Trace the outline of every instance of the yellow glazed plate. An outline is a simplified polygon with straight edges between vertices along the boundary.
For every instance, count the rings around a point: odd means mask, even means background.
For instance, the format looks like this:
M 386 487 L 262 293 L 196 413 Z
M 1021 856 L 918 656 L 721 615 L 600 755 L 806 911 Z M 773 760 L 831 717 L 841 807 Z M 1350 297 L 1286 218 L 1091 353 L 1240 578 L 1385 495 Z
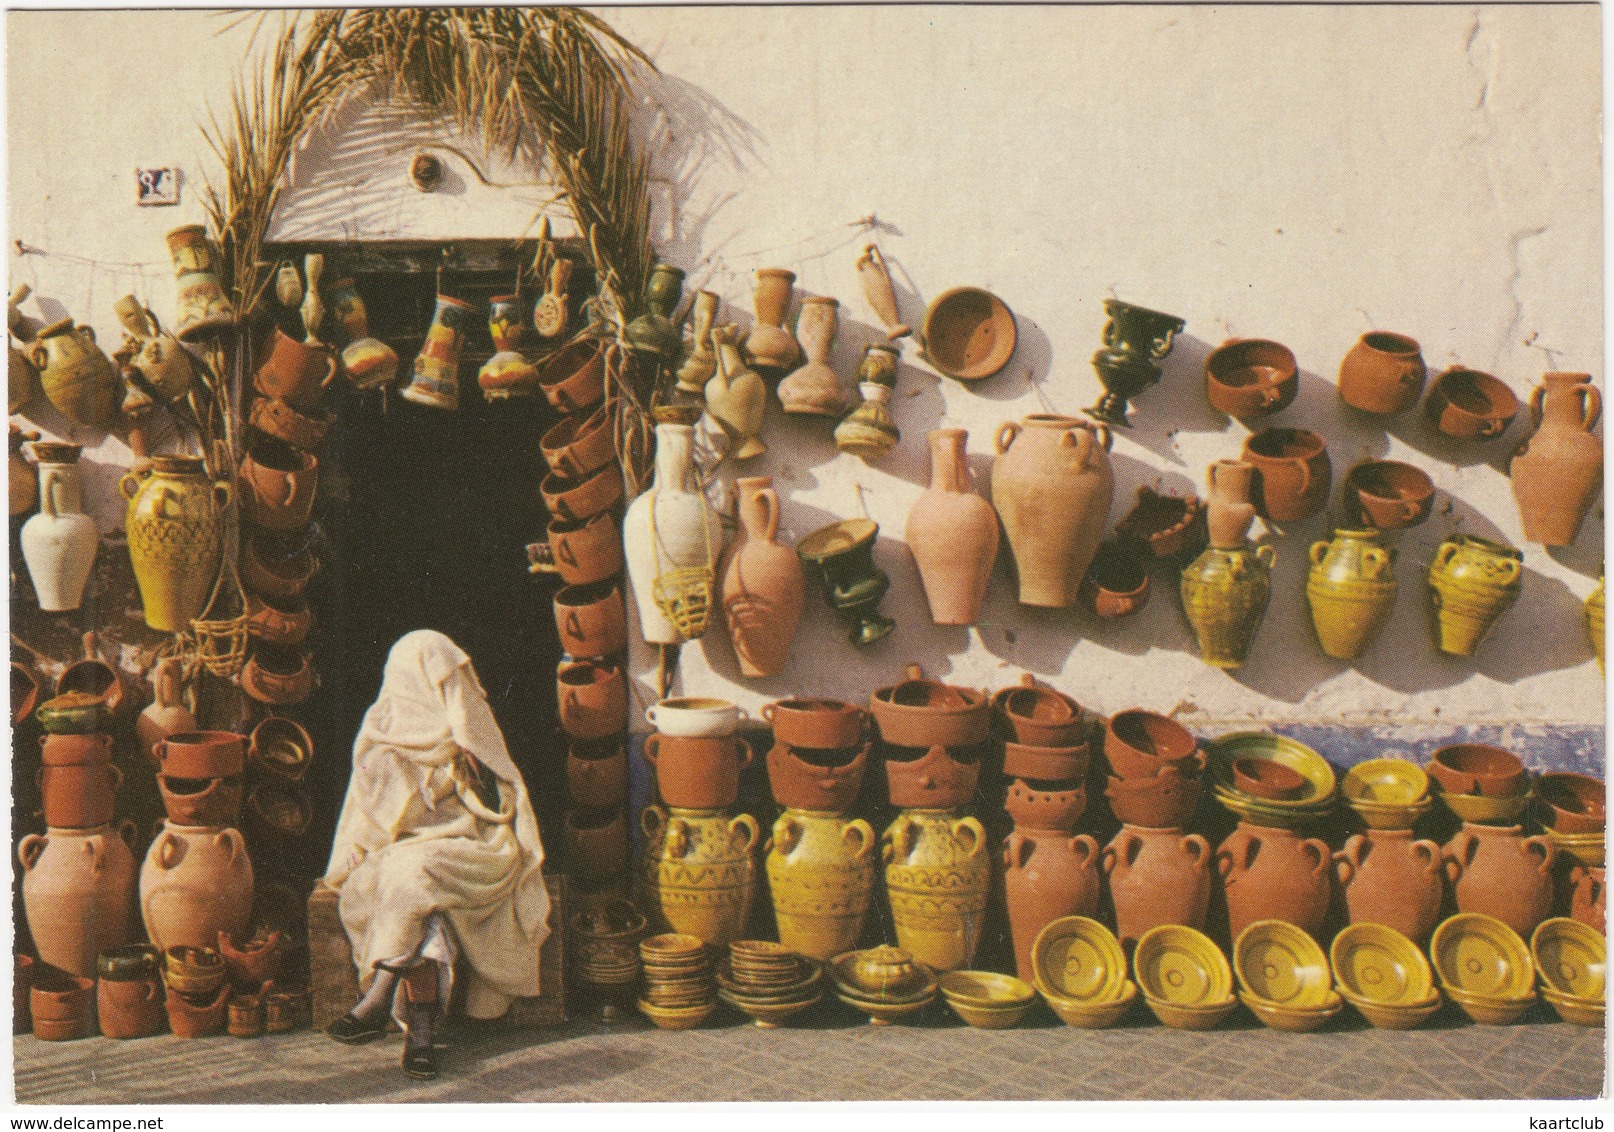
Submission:
M 1265 1003 L 1298 1008 L 1321 1006 L 1335 999 L 1328 959 L 1314 939 L 1296 925 L 1277 920 L 1263 920 L 1250 924 L 1235 941 L 1233 967 L 1242 988 Z
M 1028 1006 L 1035 1001 L 1036 991 L 1032 986 L 1013 976 L 989 971 L 957 970 L 944 974 L 939 981 L 939 989 L 949 1002 L 989 1009 L 1003 1009 Z
M 1490 999 L 1514 999 L 1534 993 L 1535 971 L 1529 948 L 1513 929 L 1498 919 L 1478 913 L 1460 913 L 1449 918 L 1436 928 L 1430 943 L 1430 952 L 1437 975 L 1452 997 L 1475 996 Z
M 1106 926 L 1088 917 L 1069 916 L 1054 920 L 1043 928 L 1032 946 L 1032 963 L 1034 983 L 1045 995 L 1084 1002 L 1113 1000 L 1127 978 L 1126 958 L 1119 942 Z
M 1230 996 L 1224 1000 L 1195 1006 L 1188 1006 L 1169 1002 L 1148 996 L 1145 992 L 1145 1001 L 1158 1020 L 1168 1027 L 1187 1030 L 1209 1030 L 1219 1025 L 1237 1009 L 1238 1000 Z
M 1462 821 L 1483 824 L 1498 824 L 1513 823 L 1524 811 L 1531 797 L 1528 793 L 1507 797 L 1494 797 L 1479 795 L 1453 794 L 1440 790 L 1438 782 L 1432 784 L 1436 796 Z
M 1429 789 L 1429 778 L 1422 768 L 1404 759 L 1382 758 L 1362 762 L 1349 769 L 1342 780 L 1341 791 L 1348 801 L 1403 807 L 1415 806 L 1425 798 Z
M 1442 1000 L 1438 992 L 1432 990 L 1430 996 L 1422 1002 L 1406 1004 L 1392 1004 L 1354 996 L 1342 988 L 1341 995 L 1349 1003 L 1375 1028 L 1394 1030 L 1407 1030 L 1415 1028 L 1435 1015 L 1441 1008 Z
M 1266 806 L 1278 809 L 1302 809 L 1313 808 L 1330 800 L 1335 793 L 1337 781 L 1333 767 L 1315 750 L 1293 739 L 1267 732 L 1240 732 L 1219 737 L 1206 745 L 1208 774 L 1215 786 L 1234 791 L 1233 764 L 1237 759 L 1250 756 L 1269 759 L 1290 768 L 1307 780 L 1309 787 L 1301 796 L 1290 800 L 1262 799 Z
M 1209 937 L 1194 929 L 1179 925 L 1161 925 L 1147 931 L 1138 941 L 1134 957 L 1136 977 L 1146 997 L 1172 1006 L 1203 1007 L 1225 1003 L 1235 1004 L 1232 994 L 1232 973 L 1225 956 Z
M 1336 981 L 1349 996 L 1384 1005 L 1413 1006 L 1427 1001 L 1435 992 L 1431 969 L 1422 952 L 1410 939 L 1391 928 L 1373 923 L 1357 923 L 1344 928 L 1336 935 L 1329 952 Z
M 1270 828 L 1297 829 L 1328 816 L 1332 808 L 1332 800 L 1319 807 L 1286 810 L 1270 807 L 1245 795 L 1215 786 L 1213 792 L 1218 802 L 1226 809 L 1240 819 L 1254 825 Z
M 1583 1000 L 1602 1002 L 1606 995 L 1606 938 L 1588 925 L 1574 919 L 1559 917 L 1543 921 L 1532 934 L 1531 949 L 1533 960 L 1545 986 L 1553 992 Z

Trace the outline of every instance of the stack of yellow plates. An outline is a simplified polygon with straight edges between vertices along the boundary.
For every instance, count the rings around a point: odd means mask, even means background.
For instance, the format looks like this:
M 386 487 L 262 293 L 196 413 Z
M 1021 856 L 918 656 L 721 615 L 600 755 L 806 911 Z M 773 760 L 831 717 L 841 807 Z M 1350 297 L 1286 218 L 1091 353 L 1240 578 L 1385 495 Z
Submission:
M 1071 916 L 1053 920 L 1039 934 L 1032 948 L 1033 982 L 1052 1010 L 1069 1025 L 1091 1030 L 1113 1025 L 1125 1014 L 1137 997 L 1137 985 L 1127 978 L 1126 958 L 1118 941 L 1105 925 L 1087 917 Z
M 1440 1009 L 1441 999 L 1425 956 L 1411 940 L 1388 926 L 1365 922 L 1350 925 L 1337 933 L 1330 950 L 1330 962 L 1340 995 L 1378 1029 L 1415 1029 Z
M 1263 920 L 1250 924 L 1235 941 L 1233 968 L 1241 987 L 1239 998 L 1265 1024 L 1276 1029 L 1299 1032 L 1315 1030 L 1344 1009 L 1344 1000 L 1333 989 L 1328 959 L 1316 941 L 1299 927 L 1281 920 Z
M 1605 1025 L 1606 1005 L 1606 941 L 1603 935 L 1580 921 L 1562 917 L 1546 920 L 1538 926 L 1531 939 L 1531 954 L 1542 983 L 1542 996 L 1566 1022 L 1587 1026 Z
M 1239 1004 L 1232 992 L 1233 976 L 1226 958 L 1208 935 L 1182 925 L 1161 925 L 1149 930 L 1139 939 L 1134 956 L 1135 975 L 1150 1009 L 1163 1024 L 1179 1029 L 1208 1030 L 1222 1023 Z
M 1498 919 L 1477 913 L 1457 913 L 1437 927 L 1430 942 L 1430 953 L 1437 974 L 1447 995 L 1478 1024 L 1502 1025 L 1518 1020 L 1535 1002 L 1535 968 L 1529 948 L 1513 929 Z
M 1561 833 L 1552 828 L 1544 828 L 1544 833 L 1560 854 L 1565 855 L 1584 866 L 1594 868 L 1604 868 L 1605 856 L 1605 835 L 1602 831 L 1587 833 Z
M 1318 752 L 1295 740 L 1268 732 L 1241 732 L 1220 737 L 1206 745 L 1207 762 L 1206 773 L 1216 798 L 1227 809 L 1241 819 L 1255 825 L 1286 828 L 1296 828 L 1325 817 L 1332 811 L 1337 789 L 1336 775 L 1332 767 Z M 1233 763 L 1247 757 L 1270 760 L 1295 771 L 1306 781 L 1306 787 L 1297 797 L 1286 799 L 1257 797 L 1237 788 Z
M 1370 829 L 1411 829 L 1416 820 L 1432 808 L 1429 778 L 1423 769 L 1405 759 L 1381 758 L 1362 762 L 1348 770 L 1341 782 L 1341 792 L 1347 805 Z

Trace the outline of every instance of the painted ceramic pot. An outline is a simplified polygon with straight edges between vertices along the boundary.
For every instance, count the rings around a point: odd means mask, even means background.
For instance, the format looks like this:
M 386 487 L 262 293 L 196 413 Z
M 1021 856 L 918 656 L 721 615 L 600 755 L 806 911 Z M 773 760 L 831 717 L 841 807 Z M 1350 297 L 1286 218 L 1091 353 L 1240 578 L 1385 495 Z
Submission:
M 1069 417 L 1033 414 L 1017 424 L 1008 422 L 1000 428 L 995 445 L 999 454 L 992 473 L 992 501 L 1002 520 L 1019 577 L 1021 603 L 1041 607 L 1068 607 L 1076 602 L 1081 583 L 1102 536 L 1113 495 L 1113 476 L 1107 454 L 1111 443 L 1109 431 Z
M 1212 850 L 1203 836 L 1185 833 L 1179 828 L 1148 828 L 1125 825 L 1103 850 L 1100 859 L 1115 916 L 1118 938 L 1128 947 L 1150 929 L 1163 924 L 1178 924 L 1202 931 L 1210 902 Z
M 93 328 L 86 326 L 75 327 L 70 318 L 43 327 L 28 348 L 28 359 L 38 372 L 41 386 L 47 398 L 56 409 L 75 423 L 93 429 L 104 430 L 110 427 L 119 406 L 121 384 L 117 368 L 96 343 Z
M 1091 836 L 1016 828 L 1004 842 L 1004 887 L 1018 976 L 1028 982 L 1033 980 L 1032 946 L 1044 926 L 1064 916 L 1096 916 L 1100 897 L 1099 847 Z
M 970 967 L 982 937 L 991 868 L 984 829 L 976 819 L 947 810 L 903 810 L 881 838 L 886 885 L 899 947 L 911 954 L 916 961 L 938 972 Z
M 433 319 L 421 350 L 414 361 L 412 381 L 400 394 L 407 400 L 430 407 L 451 411 L 457 410 L 459 402 L 458 373 L 464 341 L 475 319 L 474 309 L 469 303 L 444 295 L 438 295 Z
M 352 279 L 346 278 L 333 284 L 330 294 L 334 315 L 351 340 L 341 353 L 342 368 L 356 389 L 365 391 L 388 386 L 396 379 L 400 363 L 396 352 L 388 345 L 370 336 L 367 310 Z
M 568 655 L 578 658 L 600 658 L 614 653 L 627 645 L 626 612 L 618 583 L 613 578 L 584 586 L 567 586 L 558 591 L 554 600 L 554 612 L 562 646 Z
M 742 477 L 734 481 L 743 539 L 731 548 L 722 569 L 721 601 L 725 624 L 743 677 L 756 678 L 778 675 L 785 667 L 805 601 L 805 579 L 801 562 L 795 550 L 779 542 L 780 503 L 770 477 Z
M 1390 927 L 1423 947 L 1439 920 L 1444 888 L 1441 847 L 1432 841 L 1415 839 L 1411 830 L 1370 829 L 1366 834 L 1352 835 L 1335 858 L 1336 880 L 1344 897 L 1349 923 L 1375 923 Z
M 915 559 L 935 625 L 970 625 L 979 618 L 992 568 L 996 562 L 999 540 L 997 516 L 991 505 L 974 490 L 965 455 L 967 432 L 963 429 L 936 429 L 927 434 L 931 453 L 931 483 L 909 512 L 904 537 Z
M 1395 415 L 1411 409 L 1422 395 L 1427 375 L 1427 370 L 1417 342 L 1408 336 L 1384 331 L 1373 331 L 1363 335 L 1342 361 L 1338 382 L 1339 396 L 1344 403 L 1361 411 L 1379 415 Z
M 720 521 L 696 482 L 693 460 L 694 429 L 689 425 L 656 425 L 656 474 L 652 486 L 631 503 L 622 524 L 628 573 L 639 615 L 642 637 L 649 644 L 677 644 L 705 633 L 707 611 L 713 605 L 716 574 L 724 544 Z
M 154 946 L 164 950 L 173 946 L 216 947 L 220 931 L 237 938 L 246 934 L 253 896 L 253 868 L 240 832 L 233 828 L 175 826 L 164 823 L 148 852 L 140 873 L 140 902 L 147 933 Z
M 1496 826 L 1465 822 L 1462 828 L 1442 849 L 1444 871 L 1459 911 L 1481 913 L 1502 921 L 1527 940 L 1541 921 L 1551 915 L 1554 896 L 1553 866 L 1557 858 L 1556 846 L 1544 835 L 1525 836 L 1520 826 Z
M 856 948 L 872 898 L 876 878 L 875 835 L 866 821 L 833 813 L 787 809 L 774 824 L 766 864 L 781 944 L 793 951 L 823 962 Z
M 125 519 L 129 551 L 149 627 L 166 632 L 189 630 L 192 621 L 203 614 L 218 574 L 223 549 L 226 513 L 232 495 L 229 484 L 211 482 L 199 457 L 157 456 L 146 476 L 125 475 L 119 485 L 128 502 Z
M 899 348 L 888 343 L 874 343 L 866 347 L 856 372 L 857 386 L 861 400 L 835 427 L 833 436 L 839 451 L 852 453 L 867 463 L 876 461 L 900 443 L 901 433 L 895 424 L 890 404 L 898 380 Z
M 1566 546 L 1573 542 L 1590 505 L 1601 499 L 1604 460 L 1603 443 L 1593 432 L 1601 415 L 1601 398 L 1588 373 L 1547 373 L 1531 395 L 1529 409 L 1535 431 L 1521 446 L 1510 463 L 1510 476 L 1526 539 L 1547 546 Z
M 176 280 L 177 297 L 175 334 L 183 341 L 193 341 L 208 333 L 236 325 L 236 313 L 220 282 L 218 255 L 208 238 L 205 227 L 198 224 L 179 227 L 169 232 L 166 239 Z
M 82 512 L 80 470 L 78 464 L 81 448 L 76 445 L 39 442 L 33 445 L 39 476 L 39 511 L 23 524 L 20 535 L 21 551 L 42 612 L 66 612 L 79 609 L 99 544 L 99 534 L 94 520 Z
M 845 411 L 846 396 L 838 376 L 828 361 L 838 326 L 838 300 L 829 297 L 810 296 L 804 298 L 799 316 L 797 334 L 807 360 L 805 364 L 783 379 L 778 385 L 777 394 L 785 413 L 838 417 Z
M 1512 546 L 1472 535 L 1453 535 L 1440 545 L 1429 567 L 1428 576 L 1436 643 L 1443 653 L 1460 656 L 1471 656 L 1498 619 L 1515 603 L 1522 588 L 1522 552 Z
M 549 544 L 556 571 L 566 585 L 575 586 L 592 584 L 613 577 L 623 569 L 623 550 L 616 520 L 608 511 L 589 518 L 574 520 L 555 518 L 548 527 Z
M 1292 830 L 1254 826 L 1241 821 L 1233 833 L 1216 849 L 1213 859 L 1225 895 L 1230 935 L 1235 939 L 1253 922 L 1271 919 L 1292 923 L 1316 938 L 1321 939 L 1332 896 L 1333 855 L 1326 843 L 1316 838 L 1306 838 Z
M 784 325 L 789 313 L 796 274 L 783 268 L 765 268 L 757 271 L 754 298 L 756 319 L 745 343 L 746 354 L 754 368 L 767 377 L 778 379 L 801 364 L 803 355 L 801 347 L 792 333 Z
M 135 896 L 135 867 L 131 847 L 136 832 L 132 821 L 118 825 L 76 830 L 52 829 L 44 835 L 26 834 L 18 845 L 18 857 L 24 871 L 22 889 L 24 912 L 41 962 L 73 974 L 94 978 L 99 953 L 130 942 Z
M 537 384 L 538 368 L 518 350 L 525 321 L 524 315 L 518 308 L 516 295 L 495 296 L 489 300 L 489 329 L 497 352 L 479 369 L 478 382 L 485 397 L 491 401 L 531 393 Z
M 721 947 L 745 935 L 755 889 L 755 850 L 759 829 L 750 814 L 731 815 L 722 811 L 667 809 L 651 805 L 641 816 L 646 838 L 643 875 L 645 896 L 661 929 L 694 936 L 709 945 Z
M 1337 529 L 1331 542 L 1314 542 L 1310 552 L 1311 564 L 1306 591 L 1317 638 L 1326 656 L 1345 660 L 1355 659 L 1372 643 L 1392 613 L 1397 589 L 1392 567 L 1395 550 L 1382 546 L 1378 532 L 1370 528 L 1361 530 Z
M 1258 514 L 1270 522 L 1285 523 L 1302 521 L 1321 511 L 1329 497 L 1332 480 L 1331 465 L 1323 438 L 1314 432 L 1298 428 L 1275 427 L 1265 429 L 1246 438 L 1241 459 L 1257 469 L 1255 500 Z
M 1103 347 L 1093 355 L 1091 362 L 1107 393 L 1086 414 L 1107 424 L 1129 427 L 1127 419 L 1128 401 L 1159 380 L 1161 373 L 1159 365 L 1171 352 L 1176 335 L 1185 329 L 1185 321 L 1178 317 L 1107 297 L 1104 301 L 1107 320 L 1102 332 Z
M 1270 575 L 1276 552 L 1268 545 L 1244 549 L 1222 549 L 1212 545 L 1182 572 L 1180 585 L 1183 608 L 1198 643 L 1204 663 L 1224 669 L 1238 668 L 1246 661 L 1270 599 Z

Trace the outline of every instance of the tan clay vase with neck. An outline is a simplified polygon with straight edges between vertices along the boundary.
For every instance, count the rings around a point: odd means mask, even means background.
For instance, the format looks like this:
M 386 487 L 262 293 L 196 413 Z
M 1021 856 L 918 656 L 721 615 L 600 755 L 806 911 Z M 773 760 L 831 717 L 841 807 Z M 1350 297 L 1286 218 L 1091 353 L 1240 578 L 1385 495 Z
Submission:
M 1113 497 L 1114 479 L 1107 454 L 1112 440 L 1108 429 L 1074 418 L 1048 414 L 1036 414 L 1001 426 L 996 439 L 997 458 L 992 475 L 992 500 L 1004 526 L 1019 579 L 1019 602 L 1038 607 L 1063 608 L 1076 604 L 1083 579 L 1100 543 Z
M 875 836 L 867 821 L 831 812 L 788 809 L 774 823 L 766 864 L 780 942 L 795 952 L 823 962 L 856 948 L 872 898 L 876 879 Z
M 707 411 L 722 427 L 730 442 L 729 457 L 734 460 L 746 460 L 765 453 L 766 447 L 759 439 L 766 403 L 767 389 L 757 372 L 745 366 L 739 353 L 737 329 L 731 326 L 712 331 L 718 359 L 716 372 L 705 387 Z
M 1256 508 L 1252 500 L 1255 471 L 1254 466 L 1238 460 L 1217 460 L 1207 468 L 1209 502 L 1207 506 L 1207 521 L 1210 547 L 1222 549 L 1239 549 L 1246 544 L 1250 527 L 1256 516 Z
M 1185 834 L 1181 828 L 1149 828 L 1125 825 L 1103 851 L 1100 858 L 1116 919 L 1117 937 L 1129 947 L 1150 929 L 1165 924 L 1176 924 L 1200 930 L 1204 927 L 1211 891 L 1211 847 L 1200 834 Z
M 156 744 L 174 734 L 198 731 L 199 725 L 193 714 L 185 707 L 181 698 L 181 660 L 176 657 L 166 657 L 159 660 L 154 667 L 152 677 L 155 696 L 154 701 L 143 709 L 136 720 L 136 732 L 140 750 L 156 765 L 153 749 Z
M 1541 921 L 1551 915 L 1554 894 L 1553 867 L 1557 857 L 1556 847 L 1543 835 L 1525 836 L 1521 826 L 1494 826 L 1465 822 L 1462 828 L 1443 848 L 1444 869 L 1459 911 L 1482 913 L 1506 923 L 1527 941 Z
M 799 555 L 779 540 L 780 502 L 770 477 L 743 477 L 735 480 L 743 539 L 730 550 L 722 570 L 721 603 L 725 622 L 743 678 L 777 676 L 785 666 L 805 602 L 805 580 Z
M 965 452 L 968 435 L 963 428 L 936 429 L 927 434 L 931 455 L 931 480 L 929 488 L 915 503 L 908 516 L 904 537 L 916 560 L 933 621 L 936 625 L 969 625 L 978 621 L 999 546 L 998 520 L 993 507 L 974 490 Z
M 715 292 L 701 290 L 696 292 L 691 309 L 691 350 L 677 372 L 677 388 L 684 393 L 696 397 L 703 395 L 706 384 L 716 371 L 717 360 L 711 337 L 719 309 L 720 298 Z
M 1429 840 L 1415 839 L 1411 830 L 1370 829 L 1364 834 L 1352 835 L 1335 857 L 1335 876 L 1343 895 L 1350 923 L 1375 923 L 1390 927 L 1422 947 L 1439 921 L 1444 888 L 1440 846 Z
M 1018 977 L 1030 983 L 1033 979 L 1032 948 L 1039 933 L 1053 920 L 1072 915 L 1091 917 L 1097 915 L 1101 886 L 1098 864 L 1100 852 L 1097 843 L 1090 835 L 1015 827 L 1004 842 L 1004 889 Z
M 34 587 L 41 612 L 66 612 L 79 609 L 91 574 L 100 541 L 96 522 L 83 511 L 79 445 L 39 441 L 31 446 L 38 468 L 39 510 L 24 523 L 19 536 L 22 555 Z
M 802 364 L 802 349 L 795 337 L 784 325 L 789 313 L 795 274 L 783 268 L 767 268 L 756 271 L 757 284 L 754 294 L 756 320 L 745 344 L 746 355 L 754 369 L 769 377 L 778 378 Z
M 838 376 L 828 362 L 838 326 L 838 301 L 832 297 L 809 296 L 804 299 L 798 321 L 798 336 L 807 359 L 807 363 L 783 379 L 778 386 L 777 393 L 785 413 L 824 416 L 838 418 L 846 409 L 846 395 Z
M 98 953 L 131 942 L 135 894 L 135 863 L 130 847 L 136 834 L 134 824 L 127 820 L 116 827 L 109 825 L 85 829 L 51 829 L 44 835 L 27 834 L 18 845 L 18 857 L 23 869 L 22 890 L 25 915 L 41 961 L 76 975 L 95 978 Z
M 1233 833 L 1219 845 L 1213 857 L 1225 896 L 1230 935 L 1235 940 L 1251 923 L 1272 918 L 1293 924 L 1321 941 L 1332 895 L 1333 853 L 1321 839 L 1303 837 L 1293 830 L 1258 827 L 1241 821 Z
M 1537 430 L 1521 445 L 1510 465 L 1510 476 L 1526 540 L 1548 546 L 1566 546 L 1574 541 L 1587 510 L 1601 498 L 1604 458 L 1602 441 L 1593 432 L 1601 416 L 1601 397 L 1587 373 L 1546 373 L 1530 397 L 1529 411 Z

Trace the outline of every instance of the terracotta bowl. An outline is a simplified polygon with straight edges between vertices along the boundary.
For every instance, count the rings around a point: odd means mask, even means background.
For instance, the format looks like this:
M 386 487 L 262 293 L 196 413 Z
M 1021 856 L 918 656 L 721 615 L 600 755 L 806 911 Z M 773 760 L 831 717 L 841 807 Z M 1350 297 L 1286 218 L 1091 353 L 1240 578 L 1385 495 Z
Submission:
M 621 471 L 616 465 L 608 464 L 583 477 L 574 479 L 551 471 L 540 483 L 540 494 L 549 513 L 558 518 L 575 522 L 583 522 L 615 508 L 623 500 L 624 486 Z
M 1425 401 L 1425 413 L 1432 426 L 1448 437 L 1461 440 L 1485 440 L 1501 435 L 1521 408 L 1518 398 L 1506 384 L 1490 374 L 1453 365 L 1436 378 Z
M 600 338 L 584 337 L 572 343 L 550 358 L 539 372 L 538 381 L 546 398 L 554 408 L 564 414 L 576 414 L 597 404 L 604 395 L 605 366 L 604 362 L 605 348 Z
M 1085 780 L 1090 767 L 1089 749 L 1086 744 L 1064 747 L 1049 747 L 1033 746 L 1005 741 L 1003 771 L 1008 777 L 1057 782 Z
M 1426 769 L 1429 775 L 1440 783 L 1442 790 L 1449 794 L 1476 794 L 1493 798 L 1511 798 L 1527 792 L 1528 773 L 1521 760 L 1509 750 L 1486 744 L 1458 744 L 1439 748 Z
M 1535 970 L 1530 949 L 1511 927 L 1499 920 L 1479 913 L 1459 913 L 1444 921 L 1436 928 L 1430 942 L 1430 953 L 1436 973 L 1444 989 L 1454 997 L 1461 995 L 1498 1000 L 1516 999 L 1533 993 Z
M 871 696 L 870 709 L 883 741 L 892 745 L 917 748 L 970 746 L 984 741 L 990 734 L 990 705 L 984 693 L 920 678 L 911 667 L 909 677 L 894 685 L 880 689 Z
M 1531 937 L 1531 952 L 1534 963 L 1545 987 L 1561 995 L 1601 1002 L 1606 998 L 1606 941 L 1604 936 L 1591 926 L 1567 917 L 1555 917 L 1541 922 Z
M 1137 489 L 1137 501 L 1132 511 L 1115 525 L 1115 533 L 1119 538 L 1155 558 L 1171 558 L 1203 546 L 1206 538 L 1204 505 L 1194 493 L 1183 497 L 1157 492 L 1145 485 Z
M 300 785 L 283 780 L 267 779 L 251 786 L 244 804 L 244 812 L 255 837 L 266 839 L 287 839 L 299 837 L 306 833 L 312 821 L 313 811 L 311 799 Z
M 868 715 L 860 708 L 834 700 L 822 699 L 787 699 L 764 705 L 760 715 L 772 728 L 776 742 L 793 747 L 825 750 L 855 748 L 862 744 L 867 725 Z
M 268 716 L 253 729 L 247 752 L 247 759 L 255 768 L 291 781 L 300 781 L 306 773 L 313 756 L 313 743 L 305 729 L 292 720 L 277 716 Z
M 1591 776 L 1567 772 L 1543 774 L 1537 781 L 1534 790 L 1543 824 L 1561 833 L 1574 834 L 1602 832 L 1606 824 L 1606 787 L 1604 781 Z
M 1333 980 L 1328 958 L 1314 939 L 1298 926 L 1279 920 L 1263 920 L 1252 923 L 1241 932 L 1234 945 L 1233 966 L 1242 989 L 1264 1003 L 1294 1009 L 1323 1008 L 1335 999 L 1332 988 Z
M 771 790 L 777 803 L 783 807 L 820 811 L 842 811 L 851 807 L 856 800 L 865 774 L 871 742 L 850 750 L 814 750 L 793 748 L 781 743 L 770 751 L 766 760 Z
M 1290 800 L 1303 796 L 1309 788 L 1309 783 L 1300 773 L 1280 762 L 1255 756 L 1246 756 L 1234 760 L 1232 769 L 1235 788 L 1244 793 L 1256 797 L 1273 800 Z
M 626 749 L 618 741 L 611 741 L 604 745 L 609 749 L 599 757 L 584 757 L 578 753 L 578 745 L 574 744 L 568 754 L 567 767 L 568 794 L 573 804 L 585 807 L 616 807 L 627 802 L 629 773 Z
M 1004 808 L 1019 829 L 1071 831 L 1086 810 L 1087 798 L 1085 785 L 1080 785 L 1067 789 L 1043 789 L 1048 783 L 1039 783 L 1035 786 L 1025 780 L 1016 778 L 1011 783 L 1006 795 Z
M 1429 779 L 1423 769 L 1406 760 L 1397 758 L 1382 758 L 1364 761 L 1350 768 L 1341 781 L 1341 790 L 1348 802 L 1397 807 L 1412 807 L 1424 800 L 1429 790 Z
M 1413 465 L 1396 461 L 1376 460 L 1359 463 L 1350 470 L 1345 478 L 1344 501 L 1347 522 L 1359 526 L 1369 526 L 1384 530 L 1404 529 L 1418 525 L 1428 518 L 1433 506 L 1435 487 L 1429 475 Z
M 1112 771 L 1120 777 L 1153 777 L 1167 764 L 1184 771 L 1199 755 L 1197 742 L 1191 732 L 1169 717 L 1140 708 L 1116 713 L 1107 723 L 1103 750 Z
M 153 754 L 162 775 L 194 779 L 237 776 L 245 772 L 246 744 L 242 737 L 231 732 L 205 730 L 173 734 L 155 744 Z
M 1100 546 L 1080 587 L 1079 596 L 1084 606 L 1096 616 L 1107 619 L 1126 616 L 1141 610 L 1147 602 L 1150 589 L 1150 577 L 1143 560 L 1130 546 L 1114 542 L 1106 542 Z
M 1012 312 L 998 297 L 978 287 L 959 287 L 947 291 L 935 298 L 927 309 L 924 324 L 926 359 L 945 375 L 963 381 L 979 380 L 993 376 L 1006 366 L 1013 354 L 1016 341 L 1016 324 Z
M 1225 343 L 1207 355 L 1204 364 L 1207 397 L 1213 407 L 1231 416 L 1242 418 L 1264 416 L 1281 411 L 1294 401 L 1299 387 L 1297 362 L 1292 350 L 1275 341 L 1256 339 L 1235 339 Z
M 1115 818 L 1125 824 L 1149 828 L 1183 828 L 1189 823 L 1198 807 L 1203 788 L 1202 781 L 1178 775 L 1163 775 L 1148 780 L 1109 778 L 1105 793 Z
M 1065 747 L 1086 743 L 1087 727 L 1082 708 L 1075 700 L 1057 690 L 1037 687 L 1027 679 L 1019 685 L 1000 690 L 991 697 L 991 704 L 1007 737 L 1020 744 L 1042 747 Z

